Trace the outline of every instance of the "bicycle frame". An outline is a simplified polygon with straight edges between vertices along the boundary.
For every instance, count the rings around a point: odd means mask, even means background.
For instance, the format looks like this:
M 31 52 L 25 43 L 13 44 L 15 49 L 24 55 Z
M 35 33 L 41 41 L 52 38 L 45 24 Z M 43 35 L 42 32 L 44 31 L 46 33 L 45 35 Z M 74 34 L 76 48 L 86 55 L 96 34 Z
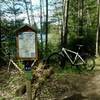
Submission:
M 85 62 L 81 56 L 80 56 L 78 52 L 73 51 L 65 48 L 62 48 L 62 50 L 66 55 L 70 61 L 72 65 L 73 63 L 73 66 L 78 58 L 85 64 Z M 73 54 L 75 54 L 75 56 L 74 60 L 72 60 L 68 53 L 69 52 Z

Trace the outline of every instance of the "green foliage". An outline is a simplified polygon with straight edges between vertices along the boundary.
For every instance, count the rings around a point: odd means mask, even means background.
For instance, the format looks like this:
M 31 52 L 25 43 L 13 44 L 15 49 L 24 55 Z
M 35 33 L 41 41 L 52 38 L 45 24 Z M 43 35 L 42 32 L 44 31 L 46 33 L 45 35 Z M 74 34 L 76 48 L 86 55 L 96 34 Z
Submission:
M 18 67 L 20 67 L 23 71 L 24 67 L 23 61 L 22 63 L 19 59 L 17 63 Z
M 31 80 L 32 80 L 33 77 L 32 72 L 33 71 L 25 71 L 25 75 L 26 79 Z
M 86 52 L 92 55 L 95 55 L 95 34 L 94 33 L 90 33 L 88 34 L 80 37 L 76 37 L 73 35 L 71 36 L 69 40 L 68 47 L 69 48 L 75 51 L 76 49 L 77 51 L 77 46 L 76 48 L 77 44 L 85 45 L 83 46 L 85 47 L 81 48 L 82 50 L 82 52 Z
M 48 52 L 47 52 L 47 58 L 50 54 L 52 54 L 53 52 L 55 52 L 59 50 L 59 43 L 57 42 L 56 44 L 55 42 L 50 42 L 48 43 Z M 41 43 L 39 43 L 39 57 L 42 58 L 45 56 L 45 46 L 43 46 L 43 49 L 41 49 L 41 45 L 40 45 Z M 42 51 L 43 50 L 43 51 Z
M 58 45 L 59 44 L 55 44 L 49 43 L 48 46 L 48 55 L 50 55 L 50 54 L 59 50 Z
M 77 66 L 65 66 L 63 70 L 62 69 L 61 73 L 70 73 L 71 74 L 76 73 L 80 73 L 80 71 L 75 67 Z
M 68 41 L 67 48 L 69 48 L 73 50 L 77 49 L 76 48 L 75 46 L 78 44 L 83 44 L 84 46 L 84 52 L 87 52 L 91 54 L 91 55 L 95 55 L 95 40 L 96 36 L 97 20 L 96 5 L 96 1 L 94 0 L 84 1 L 83 8 L 82 8 L 81 4 L 79 9 L 78 7 L 78 2 L 76 1 L 71 0 L 70 3 L 70 5 L 68 15 L 69 16 L 68 23 Z M 61 13 L 61 10 L 57 9 L 56 9 L 58 7 L 60 7 L 62 6 L 62 4 L 60 5 L 58 5 L 60 6 L 56 5 L 57 7 L 54 9 L 57 11 L 54 12 L 54 16 L 55 18 L 59 16 L 63 16 L 60 14 L 63 14 L 63 10 Z M 54 33 L 54 34 L 58 33 L 55 29 L 54 30 L 52 25 L 51 30 L 50 34 L 51 33 Z M 53 37 L 55 37 L 55 39 L 53 38 L 48 38 L 52 41 L 59 39 L 59 38 L 56 37 L 56 34 L 55 36 L 52 34 Z M 78 12 L 80 11 L 82 13 L 81 11 L 83 10 L 83 17 L 81 14 L 78 18 Z M 55 27 L 56 28 L 58 24 L 53 26 Z M 52 43 L 54 43 L 53 41 Z M 59 44 L 59 41 L 58 42 Z M 55 47 L 55 44 L 54 45 Z
M 0 100 L 5 100 L 5 98 L 4 97 L 0 97 Z
M 23 20 L 21 20 L 19 21 L 18 19 L 15 26 L 14 21 L 9 21 L 5 19 L 1 19 L 3 20 L 0 20 L 1 24 L 1 31 L 0 36 L 1 34 L 0 41 L 0 47 L 1 45 L 0 50 L 0 61 L 1 61 L 0 65 L 7 63 L 7 60 L 8 62 L 9 58 L 13 58 L 11 59 L 15 58 L 16 52 L 16 40 L 15 36 L 16 38 L 15 31 L 19 26 L 23 24 Z

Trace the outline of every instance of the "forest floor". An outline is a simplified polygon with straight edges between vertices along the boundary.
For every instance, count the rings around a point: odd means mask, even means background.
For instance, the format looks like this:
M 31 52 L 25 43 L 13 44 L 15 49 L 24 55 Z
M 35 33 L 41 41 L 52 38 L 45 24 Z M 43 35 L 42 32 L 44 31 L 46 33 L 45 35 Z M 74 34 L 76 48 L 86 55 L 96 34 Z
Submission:
M 40 90 L 38 90 L 38 95 L 36 100 L 100 100 L 100 58 L 99 58 L 97 59 L 96 60 L 96 66 L 94 70 L 90 72 L 84 72 L 80 73 L 71 71 L 63 71 L 59 73 L 55 73 L 48 79 L 42 85 Z M 5 74 L 5 69 L 1 69 L 3 70 L 0 70 L 0 100 L 26 100 L 26 94 L 22 96 L 19 97 L 15 96 L 16 89 L 17 90 L 21 85 L 25 84 L 25 80 L 22 75 L 19 74 L 18 71 L 14 70 L 13 71 L 10 75 L 6 72 Z

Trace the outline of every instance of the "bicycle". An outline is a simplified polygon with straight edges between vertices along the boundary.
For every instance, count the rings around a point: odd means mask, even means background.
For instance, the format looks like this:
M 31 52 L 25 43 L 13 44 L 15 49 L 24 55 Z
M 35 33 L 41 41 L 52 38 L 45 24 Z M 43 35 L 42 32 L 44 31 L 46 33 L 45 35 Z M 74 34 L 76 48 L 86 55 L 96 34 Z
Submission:
M 81 47 L 83 47 L 83 45 L 78 45 L 77 44 L 78 48 L 77 52 L 71 50 L 63 47 L 61 50 L 62 51 L 52 53 L 47 59 L 47 61 L 46 61 L 49 66 L 53 66 L 56 67 L 54 66 L 58 67 L 59 65 L 60 68 L 64 68 L 66 64 L 67 61 L 67 66 L 71 65 L 69 66 L 73 67 L 71 66 L 76 66 L 77 69 L 81 70 L 86 69 L 84 70 L 90 71 L 94 69 L 95 65 L 95 61 L 93 57 L 86 53 L 80 54 L 79 53 Z

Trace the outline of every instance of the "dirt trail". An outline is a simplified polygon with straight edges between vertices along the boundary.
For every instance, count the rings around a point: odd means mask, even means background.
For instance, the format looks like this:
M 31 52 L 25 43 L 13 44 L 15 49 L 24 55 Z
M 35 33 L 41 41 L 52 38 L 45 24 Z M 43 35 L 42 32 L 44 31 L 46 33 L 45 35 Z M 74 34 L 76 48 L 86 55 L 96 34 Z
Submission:
M 88 100 L 100 100 L 100 58 L 98 58 L 97 60 L 96 58 L 96 63 L 95 70 L 93 78 L 90 79 L 92 80 L 90 80 L 86 83 L 86 87 L 84 91 L 83 90 L 83 94 L 84 94 L 90 97 L 90 99 Z
M 47 87 L 45 84 L 45 88 L 49 90 L 47 91 L 51 91 L 51 92 L 50 96 L 51 95 L 53 94 L 53 98 L 56 98 L 58 100 L 64 100 L 60 98 L 69 97 L 73 95 L 78 93 L 79 94 L 83 94 L 81 95 L 87 98 L 82 99 L 84 98 L 71 99 L 73 98 L 69 99 L 64 99 L 67 100 L 100 100 L 100 58 L 98 59 L 96 59 L 96 64 L 95 68 L 92 72 L 80 73 L 81 74 L 73 73 L 66 73 L 62 75 L 58 76 L 60 75 L 54 75 L 53 79 L 49 82 L 47 83 Z M 54 100 L 56 99 L 52 99 L 50 100 Z M 45 98 L 44 100 L 46 100 Z M 43 94 L 43 91 L 42 92 Z
M 80 74 L 78 73 L 72 73 L 74 72 L 70 73 L 66 72 L 61 74 L 58 73 L 58 74 L 55 73 L 50 79 L 45 82 L 41 88 L 39 98 L 40 96 L 39 100 L 64 100 L 61 98 L 66 97 L 68 97 L 76 93 L 81 93 L 84 97 L 88 97 L 84 99 L 78 99 L 80 98 L 76 99 L 75 98 L 73 99 L 65 99 L 68 100 L 100 100 L 100 58 L 98 59 L 96 59 L 96 66 L 94 71 Z M 7 86 L 7 88 L 10 88 L 6 90 L 7 89 L 2 90 L 3 86 L 1 83 L 5 83 L 7 81 L 8 83 L 7 77 L 6 77 L 8 74 L 5 75 L 1 73 L 3 73 L 3 71 L 1 71 L 0 78 L 0 96 L 4 97 L 5 98 L 11 97 L 14 99 L 9 98 L 11 99 L 4 99 L 7 100 L 17 100 L 14 96 L 13 98 L 12 96 L 13 95 L 9 92 L 13 90 L 14 93 L 14 90 L 17 90 L 15 89 L 14 89 L 18 84 L 17 85 L 18 81 L 20 84 L 19 80 L 21 80 L 19 76 L 18 77 L 17 73 L 12 75 L 15 75 L 13 76 L 14 78 L 9 79 L 12 80 Z M 18 99 L 21 100 L 25 100 L 20 97 L 22 99 Z M 4 81 L 2 80 L 5 79 Z M 4 77 L 2 76 L 6 76 Z M 2 100 L 1 98 L 0 100 Z M 8 90 L 10 91 L 7 91 Z M 10 95 L 7 95 L 8 94 Z
M 90 97 L 89 98 L 89 100 L 100 100 L 100 71 L 96 72 L 95 71 L 94 77 L 86 83 L 86 86 L 84 92 L 83 90 L 83 95 Z

